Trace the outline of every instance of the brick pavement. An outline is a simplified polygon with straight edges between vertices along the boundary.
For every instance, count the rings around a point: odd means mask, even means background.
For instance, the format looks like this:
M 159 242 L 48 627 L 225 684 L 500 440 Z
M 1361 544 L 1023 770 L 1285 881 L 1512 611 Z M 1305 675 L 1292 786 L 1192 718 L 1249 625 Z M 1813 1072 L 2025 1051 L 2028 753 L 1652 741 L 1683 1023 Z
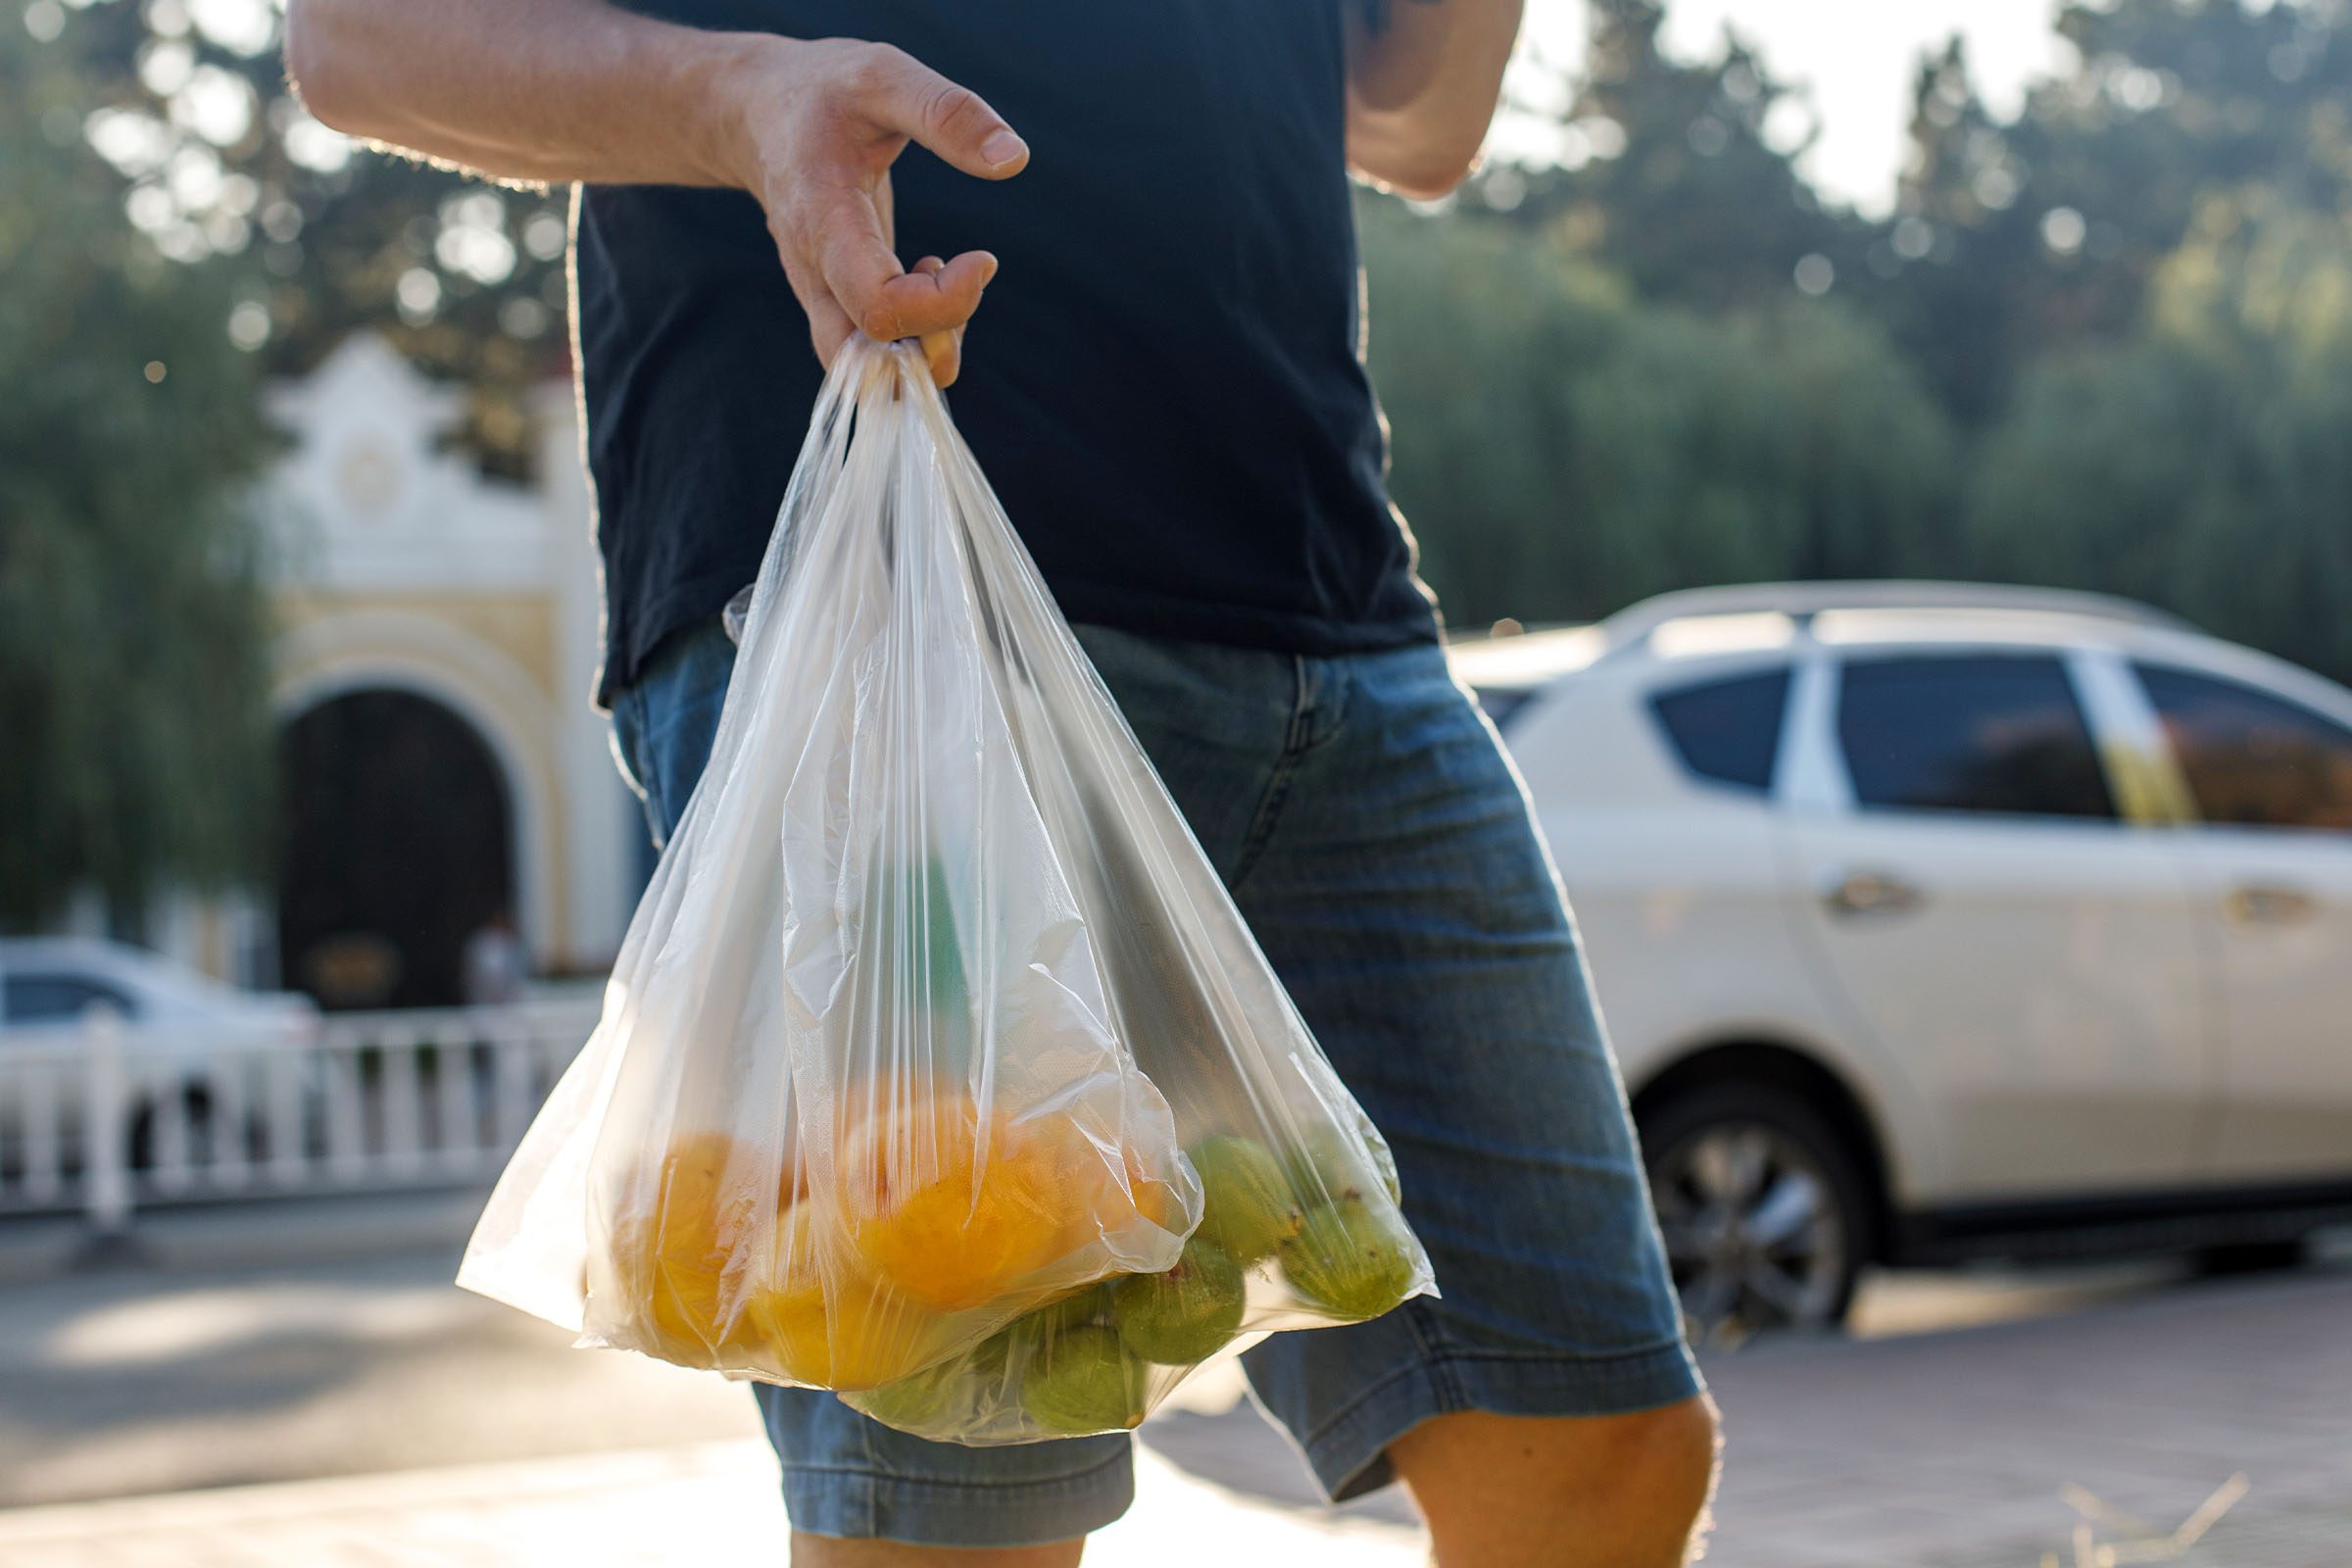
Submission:
M 2034 1568 L 2043 1561 L 2078 1568 L 2069 1484 L 2164 1533 L 2179 1525 L 2234 1473 L 2248 1476 L 2251 1490 L 2179 1561 L 2186 1568 L 2345 1568 L 2352 1563 L 2352 1271 L 2339 1266 L 2272 1280 L 2174 1287 L 2064 1315 L 1888 1340 L 1774 1345 L 1712 1365 L 1730 1443 L 1711 1564 L 1744 1568 Z M 740 1441 L 0 1512 L 0 1562 L 11 1568 L 407 1568 L 539 1564 L 586 1568 L 710 1560 L 722 1552 L 774 1562 L 782 1522 L 763 1446 Z M 1296 1568 L 1400 1568 L 1420 1561 L 1416 1538 L 1394 1505 L 1342 1517 L 1250 1494 L 1297 1496 L 1297 1459 L 1246 1407 L 1186 1412 L 1157 1441 L 1187 1466 L 1145 1447 L 1138 1506 L 1089 1555 L 1094 1568 L 1225 1561 Z M 2147 1545 L 2109 1559 L 2090 1547 L 2081 1565 L 2162 1559 Z M 2109 1521 L 2094 1541 L 2117 1547 L 2133 1532 Z
M 752 1441 L 220 1490 L 136 1499 L 0 1511 L 0 1562 L 11 1568 L 676 1568 L 679 1564 L 779 1562 L 785 1521 L 775 1493 L 775 1465 L 763 1443 Z M 1342 1519 L 1249 1501 L 1195 1479 L 1148 1449 L 1139 1451 L 1139 1495 L 1128 1516 L 1097 1538 L 1087 1556 L 1090 1568 L 1191 1568 L 1203 1561 L 1303 1568 L 1417 1568 L 1423 1559 L 1415 1530 L 1374 1520 Z
M 2345 1568 L 2352 1563 L 2352 1272 L 2339 1267 L 2270 1279 L 2185 1285 L 2075 1314 L 1897 1339 L 1766 1348 L 1717 1363 L 1709 1372 L 1725 1412 L 1729 1455 L 1718 1504 L 1719 1545 L 1708 1561 L 1735 1568 L 1886 1568 L 1891 1564 L 2032 1568 L 2050 1550 L 2071 1566 L 2077 1511 L 2061 1494 L 2070 1486 L 2169 1532 L 2235 1473 L 2252 1487 L 2198 1548 L 2179 1560 L 2199 1568 Z M 2102 1526 L 2100 1543 L 2125 1539 Z

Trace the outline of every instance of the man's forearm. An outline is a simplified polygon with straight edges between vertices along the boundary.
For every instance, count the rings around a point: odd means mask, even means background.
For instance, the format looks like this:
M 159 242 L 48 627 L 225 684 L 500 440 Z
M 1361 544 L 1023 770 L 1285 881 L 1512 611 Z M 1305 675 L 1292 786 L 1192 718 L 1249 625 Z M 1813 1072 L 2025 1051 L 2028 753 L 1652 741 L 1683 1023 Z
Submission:
M 715 78 L 781 40 L 758 35 L 707 31 L 642 18 L 600 0 L 291 0 L 287 25 L 288 71 L 311 113 L 337 129 L 504 179 L 729 185 L 742 177 L 730 164 Z
M 1007 179 L 1026 165 L 1027 145 L 978 95 L 885 43 L 699 30 L 643 18 L 601 0 L 290 0 L 287 68 L 311 112 L 337 129 L 501 178 L 531 180 L 737 186 L 758 199 L 819 357 L 827 363 L 855 330 L 878 339 L 920 338 L 942 386 L 955 379 L 961 334 L 998 264 L 981 250 L 904 266 L 895 251 L 889 169 L 906 146 L 915 141 L 966 175 Z
M 1348 8 L 1348 156 L 1357 171 L 1414 197 L 1436 196 L 1455 185 L 1471 168 L 1491 122 L 1522 16 L 1523 0 L 1359 0 Z

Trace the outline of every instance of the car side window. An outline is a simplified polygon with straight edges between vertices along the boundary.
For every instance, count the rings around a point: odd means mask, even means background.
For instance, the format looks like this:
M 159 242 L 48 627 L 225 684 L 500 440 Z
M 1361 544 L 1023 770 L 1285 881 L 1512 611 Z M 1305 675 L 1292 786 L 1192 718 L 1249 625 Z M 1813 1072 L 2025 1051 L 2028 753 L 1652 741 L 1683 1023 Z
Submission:
M 2118 813 L 2085 718 L 2062 662 L 2050 654 L 1974 654 L 1849 658 L 1842 667 L 1837 728 L 1858 806 L 1868 808 L 2099 819 L 2113 820 Z
M 1684 766 L 1697 777 L 1758 793 L 1770 791 L 1779 749 L 1790 679 L 1788 667 L 1665 688 L 1651 695 L 1649 707 Z
M 117 989 L 74 976 L 36 973 L 10 974 L 0 985 L 0 1010 L 11 1024 L 35 1024 L 67 1021 L 103 1003 L 128 1017 L 134 1011 L 127 997 Z
M 2170 665 L 2135 664 L 2205 822 L 2279 828 L 2352 831 L 2352 729 L 2291 700 L 2229 679 Z

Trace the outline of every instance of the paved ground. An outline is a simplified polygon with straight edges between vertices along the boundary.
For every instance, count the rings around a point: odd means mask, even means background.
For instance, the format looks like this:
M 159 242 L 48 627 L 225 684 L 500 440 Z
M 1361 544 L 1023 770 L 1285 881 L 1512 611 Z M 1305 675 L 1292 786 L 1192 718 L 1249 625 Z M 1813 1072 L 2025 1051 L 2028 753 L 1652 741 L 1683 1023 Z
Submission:
M 575 1568 L 692 1560 L 726 1549 L 775 1560 L 773 1473 L 741 1390 L 631 1356 L 571 1350 L 561 1334 L 449 1288 L 446 1250 L 336 1262 L 270 1261 L 299 1230 L 191 1217 L 166 1251 L 177 1265 L 0 1283 L 0 1561 L 10 1568 L 536 1564 Z M 2352 1561 L 2352 1260 L 2266 1281 L 2189 1285 L 2145 1269 L 2025 1278 L 1912 1277 L 1880 1283 L 1865 1298 L 1862 1324 L 1880 1339 L 1765 1346 L 1712 1364 L 1731 1441 L 1712 1561 L 1736 1568 L 2035 1568 L 2046 1551 L 2073 1568 L 2078 1513 L 2061 1489 L 2085 1488 L 2098 1544 L 2172 1532 L 2237 1473 L 2251 1488 L 2180 1560 L 2194 1568 L 2341 1568 Z M 1313 1507 L 1303 1469 L 1225 1379 L 1210 1379 L 1147 1428 L 1139 1504 L 1088 1559 L 1114 1568 L 1204 1560 L 1385 1568 L 1420 1560 L 1409 1512 L 1392 1495 L 1338 1518 Z

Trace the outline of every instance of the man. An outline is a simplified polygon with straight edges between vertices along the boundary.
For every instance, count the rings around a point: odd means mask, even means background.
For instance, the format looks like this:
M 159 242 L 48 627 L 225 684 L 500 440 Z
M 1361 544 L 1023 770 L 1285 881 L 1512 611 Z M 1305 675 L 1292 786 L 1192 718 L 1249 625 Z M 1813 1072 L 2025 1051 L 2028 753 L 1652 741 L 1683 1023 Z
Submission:
M 1335 1496 L 1403 1480 L 1427 1518 L 1444 1568 L 1680 1563 L 1711 1481 L 1714 1424 L 1685 1348 L 1614 1068 L 1590 1004 L 1572 928 L 1514 773 L 1443 661 L 1434 613 L 1383 487 L 1384 432 L 1362 367 L 1348 169 L 1416 197 L 1442 194 L 1466 173 L 1492 116 L 1520 0 L 662 0 L 634 12 L 592 0 L 293 0 L 288 63 L 312 110 L 332 126 L 504 178 L 581 181 L 575 252 L 577 356 L 609 595 L 604 697 L 658 839 L 677 821 L 705 760 L 732 661 L 719 612 L 754 575 L 826 361 L 852 333 L 921 338 L 964 433 L 1061 604 L 1334 1063 L 1386 1134 L 1443 1292 L 1364 1325 L 1276 1336 L 1245 1358 L 1254 1389 Z M 1123 1438 L 974 1450 L 920 1442 L 857 1416 L 821 1391 L 760 1391 L 784 1472 L 795 1563 L 1059 1568 L 1125 1506 L 1133 1484 Z M 967 365 L 962 335 L 995 281 Z

